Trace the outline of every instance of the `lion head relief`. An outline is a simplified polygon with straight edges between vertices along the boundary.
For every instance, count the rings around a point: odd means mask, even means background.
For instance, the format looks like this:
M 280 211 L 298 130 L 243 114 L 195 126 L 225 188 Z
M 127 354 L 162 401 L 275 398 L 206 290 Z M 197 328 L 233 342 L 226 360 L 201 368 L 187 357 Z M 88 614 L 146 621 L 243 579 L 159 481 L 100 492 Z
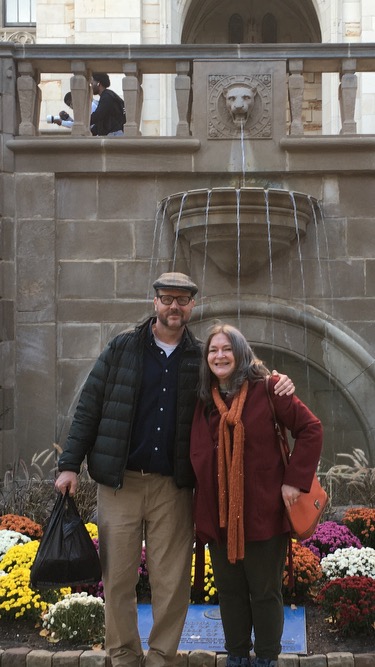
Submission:
M 233 84 L 223 90 L 223 95 L 226 101 L 226 106 L 232 118 L 233 122 L 237 125 L 245 124 L 249 118 L 254 107 L 256 94 L 257 94 L 257 85 L 249 85 L 243 83 L 239 84 Z

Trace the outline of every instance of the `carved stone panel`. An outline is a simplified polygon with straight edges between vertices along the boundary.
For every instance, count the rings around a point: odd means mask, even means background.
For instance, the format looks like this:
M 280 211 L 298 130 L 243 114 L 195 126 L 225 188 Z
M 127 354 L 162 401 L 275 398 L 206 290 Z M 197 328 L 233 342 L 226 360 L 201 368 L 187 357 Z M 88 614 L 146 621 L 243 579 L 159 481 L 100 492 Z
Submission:
M 259 74 L 250 75 L 239 74 L 227 75 L 208 75 L 208 139 L 222 139 L 245 138 L 268 139 L 272 138 L 272 73 Z

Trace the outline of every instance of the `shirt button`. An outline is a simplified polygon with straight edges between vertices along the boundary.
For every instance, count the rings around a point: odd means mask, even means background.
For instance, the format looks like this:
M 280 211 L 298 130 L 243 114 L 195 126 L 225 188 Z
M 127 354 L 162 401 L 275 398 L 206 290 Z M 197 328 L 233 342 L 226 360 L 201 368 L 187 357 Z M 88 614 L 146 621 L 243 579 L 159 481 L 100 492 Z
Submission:
M 157 427 L 157 431 L 160 431 L 162 429 L 159 427 Z
M 163 392 L 167 392 L 165 391 L 168 389 L 164 388 L 162 390 Z
M 154 451 L 158 451 L 158 447 L 153 448 L 156 450 Z
M 167 370 L 166 368 L 165 373 L 168 373 L 168 369 Z
M 160 411 L 163 411 L 163 408 L 161 406 Z

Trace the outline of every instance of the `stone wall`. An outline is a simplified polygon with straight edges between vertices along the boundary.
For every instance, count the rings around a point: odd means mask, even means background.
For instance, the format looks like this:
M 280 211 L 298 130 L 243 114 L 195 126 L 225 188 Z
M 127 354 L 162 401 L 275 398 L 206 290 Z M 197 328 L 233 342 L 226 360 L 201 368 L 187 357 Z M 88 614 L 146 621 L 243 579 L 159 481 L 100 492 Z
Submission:
M 375 402 L 374 325 L 375 229 L 373 219 L 373 153 L 375 137 L 349 135 L 312 137 L 285 136 L 286 66 L 284 58 L 264 61 L 215 62 L 209 57 L 195 60 L 192 135 L 164 138 L 16 137 L 15 114 L 3 116 L 2 137 L 2 307 L 2 410 L 4 418 L 0 466 L 2 471 L 20 456 L 29 464 L 34 453 L 51 449 L 55 441 L 63 445 L 79 392 L 92 363 L 110 337 L 152 312 L 152 280 L 163 271 L 174 268 L 190 273 L 200 287 L 192 327 L 203 337 L 208 324 L 217 317 L 238 324 L 267 364 L 289 374 L 295 381 L 298 393 L 322 419 L 325 430 L 323 465 L 327 467 L 338 453 L 361 447 L 374 462 Z M 230 188 L 234 192 L 241 187 L 262 189 L 265 201 L 253 215 L 263 234 L 267 231 L 266 190 L 283 191 L 291 206 L 287 222 L 291 234 L 279 253 L 261 265 L 257 261 L 256 238 L 249 236 L 232 203 L 215 238 L 209 210 L 197 221 L 190 211 L 181 227 L 160 205 L 175 193 L 202 189 L 204 202 L 214 188 Z M 226 108 L 222 92 L 233 77 L 243 85 L 255 80 L 260 87 L 254 113 L 242 133 Z M 4 58 L 2 73 L 4 84 L 3 109 L 14 109 L 15 99 L 11 84 L 12 61 Z M 302 192 L 308 209 L 300 237 L 297 233 L 292 193 Z M 207 247 L 201 242 L 206 216 L 208 227 Z M 321 211 L 309 205 L 309 196 L 319 202 Z M 271 233 L 276 211 L 270 206 Z M 229 251 L 232 261 L 223 263 Z M 237 271 L 239 257 L 242 269 Z

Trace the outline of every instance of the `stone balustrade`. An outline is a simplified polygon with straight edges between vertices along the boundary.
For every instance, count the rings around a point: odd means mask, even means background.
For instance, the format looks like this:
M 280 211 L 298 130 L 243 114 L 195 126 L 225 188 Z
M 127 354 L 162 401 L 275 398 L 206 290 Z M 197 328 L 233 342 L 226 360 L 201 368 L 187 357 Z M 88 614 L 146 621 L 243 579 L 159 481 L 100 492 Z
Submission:
M 289 118 L 285 125 L 285 134 L 301 136 L 305 133 L 304 105 L 306 86 L 309 77 L 316 76 L 319 82 L 323 74 L 334 73 L 339 75 L 338 93 L 341 117 L 341 135 L 356 134 L 354 115 L 357 93 L 357 74 L 363 72 L 375 72 L 374 46 L 370 44 L 296 44 L 262 45 L 258 44 L 242 45 L 126 45 L 122 46 L 102 45 L 49 45 L 4 43 L 0 45 L 1 76 L 8 81 L 5 92 L 18 98 L 13 131 L 14 136 L 33 137 L 38 135 L 41 98 L 41 90 L 38 85 L 42 74 L 61 73 L 71 73 L 70 83 L 73 101 L 75 121 L 72 131 L 72 137 L 84 137 L 90 135 L 89 121 L 90 93 L 88 82 L 92 71 L 103 71 L 123 74 L 122 85 L 127 114 L 126 137 L 140 137 L 143 97 L 142 79 L 145 74 L 175 74 L 175 91 L 178 116 L 176 136 L 182 138 L 192 136 L 191 113 L 194 91 L 194 61 L 264 61 L 285 61 L 288 94 Z

